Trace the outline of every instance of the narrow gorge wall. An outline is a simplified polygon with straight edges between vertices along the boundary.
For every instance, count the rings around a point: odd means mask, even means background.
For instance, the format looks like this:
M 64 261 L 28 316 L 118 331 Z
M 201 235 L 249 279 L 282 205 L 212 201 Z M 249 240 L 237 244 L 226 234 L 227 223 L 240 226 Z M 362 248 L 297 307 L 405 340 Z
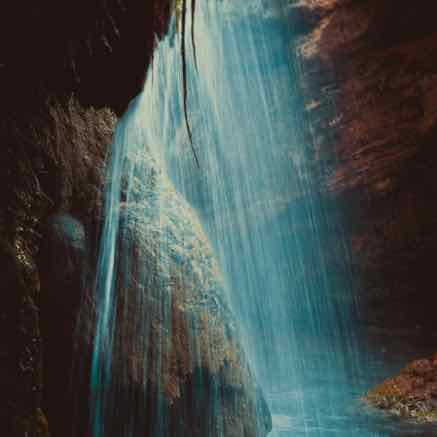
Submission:
M 31 5 L 20 1 L 4 6 L 0 18 L 0 146 L 0 262 L 3 268 L 0 289 L 0 436 L 48 436 L 49 425 L 43 410 L 51 403 L 57 409 L 59 430 L 70 412 L 54 400 L 48 401 L 44 381 L 51 372 L 53 385 L 63 385 L 68 377 L 61 369 L 67 363 L 52 363 L 57 351 L 49 344 L 43 346 L 41 331 L 67 337 L 64 356 L 67 362 L 71 351 L 73 314 L 66 288 L 49 297 L 44 286 L 51 280 L 38 258 L 44 248 L 46 227 L 53 217 L 66 215 L 79 219 L 92 246 L 98 238 L 104 160 L 117 116 L 123 113 L 130 100 L 141 90 L 157 35 L 166 32 L 170 2 L 133 0 L 128 6 L 118 0 L 59 2 L 52 1 Z M 403 0 L 301 0 L 291 5 L 300 33 L 301 84 L 314 142 L 315 165 L 320 169 L 320 182 L 324 190 L 343 204 L 354 251 L 355 267 L 363 278 L 362 291 L 366 301 L 365 322 L 386 329 L 423 327 L 426 336 L 435 333 L 434 251 L 437 244 L 435 175 L 437 168 L 435 142 L 437 138 L 437 34 L 433 1 L 417 3 Z M 52 366 L 43 366 L 43 356 Z M 336 159 L 326 158 L 334 150 Z
M 114 125 L 123 126 L 120 116 L 134 112 L 134 97 L 141 93 L 157 41 L 166 34 L 173 0 L 143 1 L 103 0 L 91 3 L 82 0 L 77 2 L 46 2 L 31 7 L 18 2 L 5 8 L 0 19 L 0 174 L 0 261 L 3 267 L 0 300 L 0 435 L 7 437 L 55 437 L 101 435 L 196 435 L 254 436 L 267 434 L 271 428 L 270 412 L 247 362 L 231 312 L 226 305 L 218 266 L 194 214 L 164 176 L 164 171 L 153 158 L 140 129 L 126 128 L 125 139 L 145 155 L 130 158 L 138 167 L 135 179 L 123 173 L 123 185 L 112 194 L 123 201 L 115 213 L 126 226 L 116 244 L 132 256 L 131 272 L 123 256 L 115 261 L 118 276 L 114 282 L 118 328 L 115 332 L 114 363 L 105 355 L 103 366 L 110 369 L 115 388 L 110 397 L 102 380 L 92 380 L 92 350 L 98 335 L 99 297 L 95 284 L 100 240 L 104 231 L 104 194 L 108 184 L 106 169 L 114 148 L 122 148 Z M 93 408 L 91 384 L 97 385 L 104 397 L 104 419 Z M 140 348 L 147 336 L 138 328 L 148 325 L 151 340 L 149 347 Z M 195 362 L 193 350 L 199 350 L 200 361 Z M 115 165 L 126 166 L 125 155 Z M 132 181 L 138 189 L 126 192 Z M 109 328 L 102 335 L 110 337 Z
M 106 146 L 110 143 L 115 117 L 109 109 L 96 110 L 83 108 L 73 99 L 62 104 L 54 101 L 45 104 L 28 118 L 3 117 L 1 128 L 0 193 L 2 200 L 0 215 L 0 255 L 2 262 L 0 340 L 0 384 L 2 391 L 0 399 L 0 434 L 5 436 L 48 435 L 47 424 L 42 409 L 46 397 L 47 363 L 56 363 L 52 376 L 63 373 L 56 390 L 65 390 L 68 383 L 68 365 L 64 360 L 71 356 L 74 310 L 81 298 L 79 290 L 65 288 L 49 291 L 47 277 L 40 276 L 40 245 L 48 243 L 46 225 L 50 217 L 62 212 L 74 215 L 83 222 L 89 234 L 95 235 L 98 225 L 100 195 Z M 58 336 L 58 348 L 52 349 L 42 333 Z M 64 408 L 62 400 L 58 398 L 58 405 Z M 51 275 L 59 274 L 52 270 Z
M 19 1 L 3 6 L 0 18 L 0 194 L 2 201 L 0 212 L 0 258 L 2 266 L 0 305 L 0 436 L 48 436 L 49 428 L 44 410 L 47 405 L 47 378 L 51 378 L 52 387 L 57 386 L 54 398 L 68 385 L 69 371 L 67 361 L 72 349 L 73 302 L 80 300 L 80 296 L 69 296 L 70 289 L 60 289 L 48 297 L 47 278 L 40 274 L 40 243 L 47 244 L 46 225 L 56 214 L 67 214 L 80 220 L 90 241 L 96 242 L 100 207 L 100 192 L 106 155 L 117 114 L 121 114 L 134 96 L 141 91 L 147 67 L 158 35 L 162 35 L 166 30 L 169 13 L 169 1 L 132 1 L 127 8 L 126 2 L 101 0 L 91 3 L 86 1 L 68 2 L 49 1 L 32 5 Z M 56 405 L 59 422 L 72 415 L 62 397 L 54 400 L 52 395 L 51 405 Z M 44 333 L 59 337 L 58 345 L 62 350 L 54 350 Z
M 431 2 L 414 3 L 407 1 L 302 0 L 293 5 L 303 24 L 305 34 L 299 43 L 302 83 L 315 146 L 315 158 L 321 171 L 321 184 L 344 206 L 357 270 L 363 280 L 362 289 L 366 304 L 363 317 L 365 322 L 382 328 L 422 329 L 425 336 L 433 335 L 435 328 L 434 256 L 437 243 L 435 195 L 437 188 L 434 178 L 437 165 L 435 144 L 437 139 L 437 31 L 435 25 L 436 6 Z

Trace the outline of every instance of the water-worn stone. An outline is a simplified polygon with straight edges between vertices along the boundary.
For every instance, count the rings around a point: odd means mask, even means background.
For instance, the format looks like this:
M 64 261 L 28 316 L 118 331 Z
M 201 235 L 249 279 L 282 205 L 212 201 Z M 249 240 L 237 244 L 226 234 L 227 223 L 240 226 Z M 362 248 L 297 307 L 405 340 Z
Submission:
M 41 394 L 43 386 L 39 369 L 42 363 L 40 350 L 38 276 L 36 263 L 41 237 L 39 226 L 49 216 L 66 210 L 79 218 L 95 244 L 99 209 L 99 192 L 103 162 L 114 124 L 114 112 L 121 113 L 134 95 L 140 92 L 156 40 L 167 28 L 169 13 L 169 1 L 121 1 L 117 0 L 61 2 L 48 0 L 30 5 L 21 1 L 4 3 L 0 17 L 0 185 L 0 239 L 9 249 L 0 250 L 2 269 L 0 312 L 0 334 L 4 340 L 0 343 L 0 435 L 7 437 L 40 436 L 47 434 L 47 425 L 42 411 Z M 62 337 L 65 321 L 59 315 L 80 294 L 77 289 L 71 296 L 60 286 L 55 292 L 46 288 L 44 278 L 41 295 L 53 297 L 53 312 L 45 311 L 43 317 L 44 325 L 53 327 L 52 335 L 59 335 L 59 357 L 51 357 L 49 366 L 57 366 L 57 373 L 70 373 L 59 358 L 71 339 L 71 331 Z M 63 404 L 61 395 L 58 399 L 58 410 L 67 415 L 68 405 Z M 56 270 L 51 272 L 63 284 L 66 280 L 65 273 Z M 55 374 L 45 372 L 46 381 Z M 59 393 L 67 386 L 59 386 Z M 65 436 L 64 430 L 57 435 Z
M 120 436 L 130 432 L 137 436 L 169 436 L 218 437 L 265 436 L 271 429 L 271 420 L 267 405 L 255 381 L 242 348 L 239 333 L 228 305 L 218 265 L 196 215 L 176 191 L 148 148 L 132 152 L 125 167 L 133 166 L 133 176 L 120 208 L 120 230 L 117 248 L 118 269 L 116 273 L 115 302 L 116 309 L 111 371 L 110 396 L 103 400 L 104 410 L 105 436 Z
M 419 422 L 437 422 L 437 355 L 435 354 L 429 359 L 422 359 L 414 361 L 411 363 L 397 375 L 386 380 L 381 384 L 369 391 L 365 397 L 365 401 L 377 408 L 385 410 L 391 414 L 413 419 Z

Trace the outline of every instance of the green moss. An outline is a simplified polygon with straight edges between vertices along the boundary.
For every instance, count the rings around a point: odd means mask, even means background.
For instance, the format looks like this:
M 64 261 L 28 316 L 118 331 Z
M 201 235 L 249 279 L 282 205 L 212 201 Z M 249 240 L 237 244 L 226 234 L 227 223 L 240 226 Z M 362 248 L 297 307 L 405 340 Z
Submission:
M 421 423 L 426 423 L 437 422 L 437 410 L 427 395 L 415 393 L 414 388 L 404 371 L 398 376 L 388 380 L 369 391 L 363 399 L 367 404 L 373 407 L 384 410 L 393 415 L 405 418 Z
M 419 421 L 419 422 L 423 422 L 430 423 L 437 422 L 437 410 L 433 409 L 435 410 L 428 411 L 424 411 L 416 413 L 413 417 Z

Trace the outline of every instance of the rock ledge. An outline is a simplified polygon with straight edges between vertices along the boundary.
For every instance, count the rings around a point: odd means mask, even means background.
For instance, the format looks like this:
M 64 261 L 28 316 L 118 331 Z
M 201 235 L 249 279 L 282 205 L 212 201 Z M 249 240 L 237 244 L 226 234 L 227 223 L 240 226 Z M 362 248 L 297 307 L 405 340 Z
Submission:
M 393 415 L 412 419 L 418 422 L 437 422 L 437 353 L 428 359 L 421 359 L 414 361 L 401 371 L 398 375 L 388 379 L 368 392 L 364 399 L 369 404 L 374 407 L 384 410 Z

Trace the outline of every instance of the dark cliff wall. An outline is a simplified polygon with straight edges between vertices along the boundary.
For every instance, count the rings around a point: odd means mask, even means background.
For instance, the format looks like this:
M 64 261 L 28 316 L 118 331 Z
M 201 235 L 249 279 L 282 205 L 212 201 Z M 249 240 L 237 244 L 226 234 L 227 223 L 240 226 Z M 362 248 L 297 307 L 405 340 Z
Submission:
M 119 114 L 123 112 L 129 102 L 140 90 L 157 35 L 161 35 L 166 30 L 170 4 L 170 0 L 141 1 L 137 0 L 79 0 L 74 2 L 47 0 L 33 4 L 20 0 L 3 7 L 0 19 L 0 87 L 2 98 L 2 109 L 10 111 L 10 107 L 17 107 L 18 111 L 48 95 L 56 95 L 58 99 L 67 98 L 73 93 L 83 106 L 109 107 Z
M 76 216 L 84 223 L 90 235 L 96 232 L 99 206 L 99 189 L 102 179 L 106 146 L 110 143 L 115 116 L 107 109 L 98 110 L 82 108 L 74 99 L 64 104 L 47 103 L 40 112 L 25 120 L 4 119 L 1 130 L 4 150 L 2 151 L 0 193 L 3 202 L 0 217 L 0 236 L 3 279 L 1 286 L 1 363 L 0 382 L 2 389 L 0 404 L 1 418 L 0 430 L 4 436 L 45 434 L 42 428 L 36 432 L 35 421 L 42 421 L 42 412 L 44 387 L 42 362 L 56 362 L 62 372 L 61 355 L 55 351 L 49 357 L 47 345 L 41 338 L 41 328 L 49 320 L 59 320 L 59 324 L 51 326 L 51 333 L 61 332 L 74 308 L 65 309 L 69 301 L 68 290 L 63 289 L 57 290 L 57 299 L 49 299 L 45 285 L 40 279 L 38 262 L 40 245 L 45 238 L 44 225 L 50 215 L 67 212 Z M 70 334 L 60 343 L 69 349 Z M 66 389 L 68 372 L 64 369 L 65 380 L 62 390 Z M 62 401 L 58 398 L 58 404 L 62 409 Z
M 45 300 L 37 262 L 44 225 L 51 216 L 65 212 L 81 220 L 93 241 L 98 225 L 96 221 L 105 155 L 117 114 L 121 114 L 131 99 L 141 88 L 157 34 L 165 32 L 169 8 L 169 1 L 105 0 L 66 2 L 48 0 L 30 5 L 21 0 L 3 7 L 0 17 L 0 162 L 0 260 L 3 272 L 0 288 L 0 436 L 40 436 L 49 434 L 43 407 L 56 401 L 47 401 L 43 383 L 40 305 Z M 435 7 L 431 1 L 418 4 L 403 0 L 301 0 L 294 6 L 305 34 L 301 43 L 302 84 L 314 136 L 315 150 L 323 186 L 344 203 L 358 267 L 364 279 L 363 290 L 367 299 L 367 320 L 382 327 L 427 325 L 434 331 L 436 296 L 433 285 L 433 263 L 437 239 L 435 195 L 437 103 L 437 32 L 434 25 Z M 70 313 L 62 308 L 62 300 L 58 295 L 55 324 L 43 323 L 42 330 L 68 329 Z M 323 162 L 327 150 L 335 152 L 336 159 Z
M 68 2 L 47 0 L 35 4 L 19 1 L 3 5 L 0 17 L 0 188 L 0 260 L 2 267 L 0 292 L 0 435 L 7 437 L 20 436 L 47 436 L 49 427 L 44 411 L 49 405 L 53 410 L 52 417 L 57 417 L 57 435 L 67 435 L 59 431 L 63 420 L 71 415 L 68 402 L 61 397 L 56 399 L 47 395 L 46 386 L 56 387 L 56 395 L 67 389 L 68 373 L 61 369 L 66 363 L 55 360 L 71 353 L 73 312 L 65 289 L 58 290 L 57 296 L 47 296 L 46 277 L 40 275 L 39 256 L 41 244 L 46 243 L 45 228 L 52 215 L 67 214 L 80 220 L 90 241 L 96 241 L 100 205 L 99 192 L 103 180 L 104 160 L 117 116 L 123 113 L 129 102 L 141 89 L 157 37 L 166 31 L 170 6 L 167 0 L 141 1 L 101 0 Z M 63 352 L 56 356 L 56 351 L 41 338 L 41 331 L 65 337 Z M 49 374 L 43 363 L 52 362 Z M 46 382 L 52 377 L 51 385 Z
M 0 437 L 85 437 L 91 434 L 90 372 L 96 319 L 94 285 L 105 180 L 105 163 L 117 116 L 122 114 L 131 100 L 141 89 L 157 38 L 166 31 L 171 0 L 106 0 L 67 2 L 46 0 L 34 6 L 20 1 L 5 9 L 0 19 L 0 105 L 0 262 L 3 267 L 0 291 Z M 116 274 L 117 316 L 114 331 L 115 347 L 111 357 L 111 374 L 117 405 L 112 406 L 105 393 L 104 434 L 119 435 L 133 432 L 139 435 L 210 435 L 243 436 L 266 435 L 271 429 L 270 413 L 248 365 L 231 313 L 221 301 L 223 291 L 214 258 L 193 213 L 173 188 L 146 146 L 142 157 L 136 155 L 135 183 L 135 203 L 129 204 L 125 192 L 120 210 L 124 228 L 117 248 L 132 257 L 132 276 L 121 261 Z M 160 275 L 161 262 L 169 268 L 169 278 Z M 136 176 L 150 171 L 146 183 Z M 186 254 L 186 259 L 173 258 L 175 253 Z
M 434 284 L 434 261 L 437 238 L 435 197 L 437 193 L 437 185 L 434 178 L 437 168 L 436 150 L 437 130 L 437 34 L 434 19 L 437 8 L 434 2 L 327 0 L 304 0 L 295 7 L 309 30 L 300 43 L 302 67 L 302 85 L 313 130 L 316 157 L 323 172 L 320 183 L 343 204 L 358 268 L 363 280 L 363 292 L 366 302 L 364 317 L 367 322 L 383 328 L 425 328 L 425 332 L 432 334 L 436 330 L 434 309 L 437 302 Z M 329 155 L 329 161 L 322 160 Z

